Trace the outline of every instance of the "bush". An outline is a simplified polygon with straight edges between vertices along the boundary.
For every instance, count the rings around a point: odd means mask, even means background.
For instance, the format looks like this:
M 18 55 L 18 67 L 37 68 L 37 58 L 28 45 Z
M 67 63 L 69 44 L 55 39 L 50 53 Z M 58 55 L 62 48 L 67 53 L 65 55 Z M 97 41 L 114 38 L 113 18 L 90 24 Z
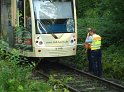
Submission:
M 44 92 L 48 92 L 51 88 L 50 86 L 42 81 L 35 80 L 31 79 L 31 74 L 32 74 L 31 72 L 33 68 L 33 66 L 31 65 L 26 66 L 26 67 L 18 65 L 19 61 L 19 52 L 16 50 L 15 49 L 11 50 L 11 53 L 7 51 L 3 48 L 4 46 L 3 44 L 3 47 L 1 43 L 0 48 L 0 60 L 1 58 L 0 63 L 0 91 L 3 92 L 40 92 L 42 90 Z
M 103 64 L 103 70 L 106 77 L 112 78 L 119 79 L 124 81 L 124 72 L 123 74 L 124 68 L 124 61 L 123 63 L 124 59 L 124 55 L 121 53 L 124 53 L 124 49 L 121 48 L 124 46 L 122 43 L 122 45 L 118 47 L 115 45 L 110 46 L 110 47 L 103 51 L 103 55 L 101 56 L 103 56 L 102 60 Z
M 115 38 L 113 38 L 115 34 L 112 34 L 113 32 L 110 30 L 106 30 L 110 28 L 110 24 L 112 29 L 113 26 L 114 28 L 114 23 L 112 26 L 112 21 L 105 18 L 104 19 L 103 21 L 101 18 L 87 18 L 83 19 L 78 19 L 78 43 L 83 43 L 85 40 L 87 32 L 85 31 L 87 31 L 87 27 L 89 27 L 89 25 L 90 25 L 96 29 L 99 35 L 100 34 L 102 37 L 102 57 L 103 71 L 103 75 L 105 75 L 105 77 L 114 78 L 119 79 L 124 81 L 124 75 L 123 73 L 124 69 L 124 65 L 123 60 L 124 62 L 124 57 L 123 52 L 124 54 L 124 48 L 123 50 L 124 44 L 122 42 L 123 41 L 117 40 L 121 42 L 116 43 L 113 43 L 116 41 L 117 42 L 116 36 Z M 85 50 L 83 46 L 78 46 L 77 51 L 77 55 L 71 60 L 69 60 L 67 59 L 66 63 L 74 67 L 77 67 L 81 69 L 87 69 L 88 65 L 87 56 L 86 58 Z M 72 62 L 67 62 L 70 61 Z M 110 32 L 111 34 L 109 34 Z

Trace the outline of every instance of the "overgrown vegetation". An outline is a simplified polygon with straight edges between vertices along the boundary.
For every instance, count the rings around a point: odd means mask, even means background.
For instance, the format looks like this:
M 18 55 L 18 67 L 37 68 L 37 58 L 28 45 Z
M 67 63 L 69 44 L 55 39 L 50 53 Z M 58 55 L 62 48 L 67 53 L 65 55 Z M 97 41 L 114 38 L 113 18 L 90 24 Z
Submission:
M 85 32 L 85 29 L 84 28 L 91 27 L 95 28 L 96 31 L 100 34 L 101 34 L 104 40 L 103 40 L 104 45 L 109 46 L 107 45 L 114 44 L 119 44 L 124 41 L 124 36 L 123 38 L 124 32 L 123 33 L 124 29 L 124 26 L 123 28 L 124 22 L 124 15 L 123 17 L 124 13 L 124 8 L 121 7 L 124 7 L 124 3 L 123 0 L 103 0 L 105 1 L 97 0 L 77 0 L 79 1 L 78 16 L 78 17 L 82 19 L 82 25 L 80 26 L 84 27 L 83 29 Z
M 104 76 L 106 77 L 119 79 L 124 81 L 124 76 L 123 72 L 124 68 L 124 61 L 123 63 L 124 57 L 124 42 L 124 36 L 123 38 L 124 32 L 124 26 L 123 28 L 124 22 L 124 11 L 123 13 L 124 9 L 124 2 L 121 0 L 103 0 L 105 1 L 97 0 L 77 0 L 79 1 L 78 6 L 79 4 L 78 13 L 78 43 L 83 43 L 85 40 L 87 28 L 90 27 L 94 28 L 98 34 L 100 34 L 102 37 L 102 59 Z M 77 64 L 80 69 L 82 67 L 84 70 L 87 66 L 88 65 L 86 61 L 86 54 L 83 52 L 85 51 L 83 47 L 78 47 L 78 52 L 76 58 L 78 61 L 76 62 L 80 64 Z M 79 59 L 77 58 L 78 56 L 79 58 Z M 75 63 L 74 66 L 76 63 L 75 61 Z
M 78 43 L 83 43 L 85 40 L 86 35 L 87 27 L 93 27 L 97 32 L 99 34 L 102 36 L 102 55 L 103 73 L 105 77 L 119 79 L 124 81 L 124 72 L 123 74 L 124 68 L 124 47 L 124 36 L 123 38 L 124 32 L 124 26 L 123 28 L 124 22 L 124 8 L 124 4 L 123 0 L 78 0 Z M 49 85 L 41 81 L 34 80 L 30 79 L 31 75 L 32 66 L 25 67 L 21 67 L 17 65 L 18 61 L 18 53 L 16 50 L 12 50 L 13 55 L 10 54 L 5 52 L 4 49 L 6 49 L 9 51 L 8 45 L 4 42 L 0 42 L 0 53 L 0 91 L 3 92 L 41 92 L 41 90 L 44 92 L 55 92 L 55 89 L 53 88 Z M 86 57 L 85 50 L 83 46 L 79 46 L 77 50 L 77 54 L 75 57 L 71 58 L 72 60 L 68 62 L 68 61 L 66 62 L 72 66 L 77 67 L 81 69 L 86 69 L 88 66 L 88 62 Z M 63 85 L 60 80 L 55 80 L 52 76 L 50 82 L 52 82 L 52 85 L 57 85 L 58 89 L 56 89 L 56 92 L 59 90 L 65 90 L 65 92 L 69 92 L 67 90 L 63 88 Z
M 42 81 L 35 80 L 31 79 L 32 77 L 31 78 L 31 73 L 33 66 L 29 65 L 31 66 L 21 67 L 22 66 L 18 65 L 19 59 L 19 52 L 15 50 L 16 49 L 11 50 L 11 55 L 10 53 L 5 51 L 3 47 L 5 46 L 5 44 L 1 44 L 0 47 L 0 91 L 3 92 L 40 92 L 42 90 L 43 92 L 47 92 L 49 91 L 51 87 L 47 84 Z
M 123 63 L 124 59 L 124 54 L 123 56 L 124 51 L 123 46 L 124 48 L 124 44 L 123 44 L 118 47 L 114 45 L 112 45 L 108 48 L 104 50 L 103 51 L 103 56 L 102 60 L 104 73 L 106 76 L 106 77 L 111 78 L 118 79 L 119 80 L 123 80 L 124 82 L 124 72 L 123 74 L 124 68 L 124 61 Z
M 69 92 L 69 90 L 68 89 L 64 87 L 64 82 L 65 84 L 68 79 L 69 78 L 65 79 L 67 78 L 62 78 L 61 80 L 57 79 L 56 80 L 54 75 L 51 75 L 48 82 L 46 84 L 44 81 L 40 80 L 33 79 L 32 72 L 31 72 L 32 70 L 35 66 L 35 64 L 30 64 L 30 63 L 24 66 L 19 64 L 21 63 L 20 62 L 19 51 L 18 51 L 15 49 L 10 49 L 8 46 L 8 44 L 0 40 L 0 43 L 3 43 L 1 44 L 0 45 L 0 91 L 3 92 Z M 23 59 L 26 60 L 26 59 L 27 58 Z
M 124 2 L 121 0 L 103 0 L 105 1 L 97 0 L 78 0 L 78 23 L 78 43 L 82 43 L 82 45 L 85 41 L 85 40 L 87 33 L 87 28 L 90 27 L 91 27 L 96 30 L 97 33 L 102 36 L 102 56 L 103 72 L 103 76 L 109 78 L 113 78 L 124 81 L 124 73 L 123 75 L 124 67 L 124 47 L 124 36 L 123 38 L 124 32 L 124 26 L 123 28 L 124 22 L 124 12 L 121 11 L 124 11 Z M 74 67 L 77 67 L 84 70 L 87 70 L 88 67 L 88 63 L 85 51 L 85 48 L 82 46 L 78 46 L 77 51 L 77 55 L 74 57 L 70 58 L 72 62 L 68 62 L 68 57 L 66 63 Z
M 123 80 L 124 82 L 124 76 L 123 72 L 124 68 L 124 61 L 123 63 L 124 57 L 124 50 L 123 46 L 124 48 L 124 43 L 122 43 L 119 39 L 119 41 L 115 39 L 118 37 L 118 36 L 113 39 L 111 38 L 110 34 L 106 33 L 105 33 L 101 30 L 100 32 L 98 29 L 97 33 L 101 35 L 102 35 L 102 56 L 103 72 L 103 76 L 107 78 L 113 78 L 119 80 Z M 88 66 L 88 63 L 85 51 L 85 48 L 82 46 L 78 46 L 77 51 L 77 55 L 76 55 L 74 60 L 71 60 L 74 62 L 67 62 L 71 64 L 70 65 L 77 67 L 83 70 L 87 70 Z M 87 27 L 89 27 L 84 24 L 91 25 L 95 28 L 97 29 L 97 26 L 99 26 L 103 27 L 103 26 L 98 24 L 102 23 L 99 21 L 95 21 L 100 23 L 96 23 L 97 25 L 95 26 L 92 25 L 92 21 L 91 20 L 95 20 L 97 19 L 89 18 L 91 19 L 88 18 L 84 19 L 79 19 L 78 22 L 78 43 L 82 43 L 82 45 L 85 40 L 87 28 Z M 112 39 L 113 41 L 113 42 L 110 40 L 108 39 Z M 91 22 L 89 22 L 90 19 Z M 105 23 L 108 21 L 104 22 Z M 83 26 L 84 25 L 86 26 Z
M 69 90 L 63 85 L 65 84 L 69 81 L 73 80 L 72 79 L 72 77 L 70 77 L 60 76 L 63 78 L 59 79 L 57 79 L 55 78 L 59 75 L 53 74 L 55 75 L 50 76 L 50 78 L 48 82 L 49 84 L 53 86 L 53 89 L 51 89 L 51 92 L 69 92 Z

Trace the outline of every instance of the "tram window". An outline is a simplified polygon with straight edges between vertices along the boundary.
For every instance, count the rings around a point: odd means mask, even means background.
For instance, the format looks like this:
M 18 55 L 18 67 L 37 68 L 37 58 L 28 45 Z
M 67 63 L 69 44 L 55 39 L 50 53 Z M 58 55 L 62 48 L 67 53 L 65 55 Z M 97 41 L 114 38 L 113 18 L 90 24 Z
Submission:
M 18 1 L 18 7 L 19 9 L 23 9 L 23 1 Z
M 55 3 L 46 1 L 40 1 L 36 0 L 32 3 L 34 3 L 35 16 L 36 20 L 36 25 L 37 29 L 36 31 L 37 35 L 39 33 L 45 34 L 52 33 L 73 33 L 74 31 L 74 18 L 73 9 L 73 5 L 71 1 L 69 2 L 64 2 L 58 1 L 60 2 L 53 2 Z
M 19 0 L 18 3 L 19 15 L 19 24 L 20 26 L 24 26 L 24 4 L 23 0 Z
M 28 31 L 31 31 L 31 18 L 30 5 L 28 0 L 26 0 L 25 3 L 25 21 L 26 25 L 25 25 Z

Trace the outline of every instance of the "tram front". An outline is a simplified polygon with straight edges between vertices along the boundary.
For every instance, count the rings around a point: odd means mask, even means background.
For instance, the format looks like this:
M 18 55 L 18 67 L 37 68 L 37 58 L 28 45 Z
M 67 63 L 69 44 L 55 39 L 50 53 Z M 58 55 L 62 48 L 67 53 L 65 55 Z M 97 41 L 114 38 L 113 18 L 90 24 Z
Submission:
M 35 22 L 33 23 L 34 25 L 32 33 L 35 35 L 32 35 L 34 39 L 33 40 L 34 49 L 35 53 L 35 57 L 58 57 L 67 56 L 71 56 L 76 54 L 77 34 L 76 21 L 76 15 L 75 0 L 32 0 L 33 6 L 34 20 Z

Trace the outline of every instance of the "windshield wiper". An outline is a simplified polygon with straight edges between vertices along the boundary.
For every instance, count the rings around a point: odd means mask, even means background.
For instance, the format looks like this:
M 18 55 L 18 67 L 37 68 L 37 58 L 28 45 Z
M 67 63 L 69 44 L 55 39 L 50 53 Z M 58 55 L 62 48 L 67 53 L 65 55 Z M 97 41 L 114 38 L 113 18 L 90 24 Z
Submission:
M 37 20 L 37 27 L 40 33 L 44 33 L 42 32 L 44 30 L 44 31 L 47 34 L 47 30 L 44 28 L 43 23 L 38 20 Z M 41 26 L 39 27 L 39 25 Z M 42 29 L 39 28 L 42 28 Z M 44 29 L 42 30 L 42 29 Z
M 44 33 L 45 32 L 47 34 L 47 33 L 51 33 L 52 35 L 53 31 L 50 30 L 50 28 L 47 27 L 46 29 L 45 26 L 41 21 L 37 19 L 37 27 L 40 33 Z M 39 26 L 40 25 L 40 27 Z M 45 31 L 43 32 L 43 31 Z

